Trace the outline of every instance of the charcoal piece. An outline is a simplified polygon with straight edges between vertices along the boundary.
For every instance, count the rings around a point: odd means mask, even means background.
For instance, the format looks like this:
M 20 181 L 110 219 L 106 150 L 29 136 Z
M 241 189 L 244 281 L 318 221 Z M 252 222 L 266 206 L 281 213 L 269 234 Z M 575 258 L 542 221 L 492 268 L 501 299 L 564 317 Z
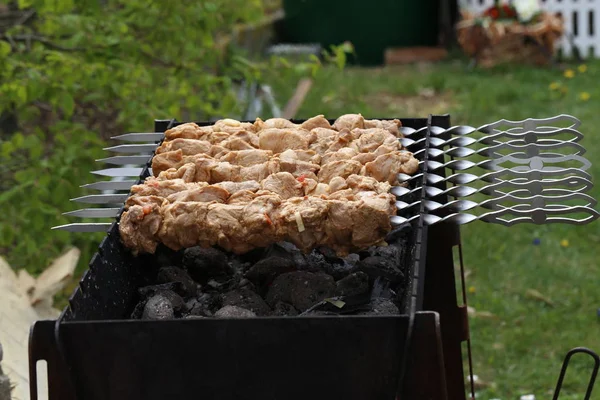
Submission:
M 220 309 L 215 313 L 215 317 L 220 318 L 247 318 L 256 317 L 255 313 L 249 310 L 237 306 L 229 305 Z
M 143 312 L 142 319 L 149 320 L 162 320 L 173 319 L 175 315 L 173 306 L 167 297 L 161 294 L 153 295 L 146 303 Z
M 237 306 L 251 311 L 259 316 L 269 315 L 271 313 L 271 309 L 262 298 L 255 292 L 248 290 L 241 289 L 228 292 L 222 295 L 222 306 Z
M 374 298 L 371 302 L 371 310 L 359 313 L 361 315 L 396 315 L 401 314 L 397 306 L 392 300 L 384 298 Z
M 181 265 L 183 256 L 183 251 L 175 251 L 163 245 L 159 245 L 155 253 L 152 258 L 154 262 L 159 268 L 164 267 L 168 267 L 174 265 Z
M 289 303 L 295 307 L 298 311 L 304 311 L 319 302 L 328 297 L 334 292 L 336 287 L 334 279 L 329 275 L 322 273 L 313 273 L 305 271 L 295 271 L 286 273 L 278 276 L 272 284 L 266 296 L 267 303 L 272 307 L 280 301 Z
M 349 275 L 342 279 L 336 282 L 335 296 L 353 296 L 365 293 L 369 291 L 369 278 L 367 274 L 363 272 L 359 271 Z
M 200 283 L 204 283 L 212 278 L 230 275 L 234 272 L 228 261 L 226 254 L 219 250 L 214 248 L 204 248 L 197 246 L 185 250 L 183 257 L 183 265 L 193 279 Z
M 241 289 L 245 289 L 250 290 L 256 292 L 256 288 L 254 284 L 249 280 L 245 278 L 243 278 L 239 281 L 238 286 Z
M 316 250 L 314 250 L 306 256 L 306 267 L 302 269 L 311 272 L 322 272 L 331 268 L 330 263 L 326 260 L 325 256 Z
M 386 236 L 385 241 L 389 244 L 394 244 L 400 246 L 407 244 L 410 240 L 413 233 L 412 227 L 409 223 L 405 225 L 402 225 L 396 229 L 393 230 Z
M 384 277 L 380 276 L 375 279 L 373 284 L 372 293 L 372 297 L 375 298 L 379 297 L 384 298 L 391 298 L 394 296 L 393 292 L 390 287 L 390 281 Z
M 131 314 L 131 319 L 140 319 L 142 318 L 146 302 L 145 298 L 143 301 L 138 302 L 134 308 L 134 309 Z
M 366 273 L 371 279 L 375 279 L 380 276 L 382 276 L 394 283 L 402 281 L 404 277 L 402 271 L 398 269 L 394 261 L 385 257 L 379 256 L 371 256 L 362 260 L 358 265 L 358 270 Z
M 180 268 L 176 267 L 164 267 L 159 270 L 157 277 L 157 281 L 161 283 L 180 282 L 182 287 L 182 291 L 180 294 L 185 297 L 191 297 L 195 296 L 199 288 L 199 286 L 190 276 L 186 271 Z
M 260 292 L 264 292 L 269 285 L 281 274 L 294 271 L 295 269 L 294 265 L 291 260 L 279 257 L 270 257 L 262 260 L 253 265 L 246 273 L 245 277 L 257 286 Z
M 173 291 L 168 290 L 164 290 L 157 293 L 159 295 L 163 296 L 167 298 L 171 304 L 175 312 L 182 312 L 187 310 L 186 304 L 184 300 L 180 295 Z
M 351 254 L 344 258 L 337 258 L 335 262 L 332 261 L 326 264 L 325 265 L 324 272 L 334 277 L 335 280 L 340 280 L 357 270 L 360 257 L 356 254 Z
M 297 316 L 298 312 L 291 304 L 280 301 L 276 303 L 273 309 L 273 315 L 278 316 Z
M 388 259 L 393 261 L 394 265 L 401 265 L 402 249 L 395 245 L 390 245 L 388 246 L 381 246 L 373 247 L 369 248 L 370 253 L 374 256 L 380 256 Z
M 170 282 L 166 283 L 142 287 L 137 290 L 141 298 L 146 299 L 153 296 L 158 293 L 162 291 L 172 291 L 181 295 L 185 292 L 181 283 L 182 282 Z
M 189 314 L 192 315 L 207 317 L 212 317 L 214 313 L 213 311 L 220 308 L 221 304 L 217 296 L 212 295 L 207 293 L 202 293 L 197 297 L 188 301 L 186 304 L 186 308 Z
M 307 265 L 307 261 L 304 255 L 294 244 L 287 242 L 278 242 L 268 247 L 265 251 L 263 258 L 264 259 L 272 257 L 278 257 L 286 259 L 292 262 L 296 269 L 306 269 Z

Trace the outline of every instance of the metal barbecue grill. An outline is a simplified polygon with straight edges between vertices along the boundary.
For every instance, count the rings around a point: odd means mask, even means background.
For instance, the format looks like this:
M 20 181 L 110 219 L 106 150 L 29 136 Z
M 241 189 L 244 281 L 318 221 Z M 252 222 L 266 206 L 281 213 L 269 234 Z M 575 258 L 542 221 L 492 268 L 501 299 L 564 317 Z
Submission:
M 81 282 L 58 321 L 38 321 L 31 330 L 30 347 L 31 399 L 37 399 L 36 361 L 48 361 L 49 399 L 154 399 L 199 397 L 210 399 L 334 399 L 466 399 L 461 344 L 470 340 L 463 281 L 463 303 L 458 306 L 455 285 L 453 247 L 458 247 L 462 272 L 459 225 L 479 220 L 503 225 L 557 223 L 584 224 L 597 219 L 596 200 L 586 194 L 592 186 L 588 160 L 584 158 L 578 119 L 563 115 L 554 118 L 513 122 L 504 120 L 477 128 L 463 126 L 451 127 L 449 116 L 402 119 L 402 142 L 421 162 L 418 174 L 398 177 L 404 184 L 391 189 L 397 197 L 398 214 L 391 222 L 408 237 L 402 259 L 407 274 L 400 315 L 282 318 L 222 319 L 143 321 L 129 319 L 139 287 L 148 283 L 149 257 L 134 257 L 121 244 L 117 224 L 130 188 L 152 174 L 149 168 L 152 154 L 164 136 L 163 132 L 179 123 L 173 120 L 155 120 L 155 132 L 120 135 L 116 139 L 132 143 L 106 149 L 120 154 L 99 161 L 116 166 L 93 172 L 97 175 L 127 180 L 96 182 L 83 187 L 113 193 L 84 196 L 73 201 L 106 206 L 69 212 L 70 216 L 117 220 L 97 223 L 74 223 L 56 228 L 77 232 L 108 231 Z M 589 399 L 600 359 L 587 349 L 596 361 L 587 395 Z

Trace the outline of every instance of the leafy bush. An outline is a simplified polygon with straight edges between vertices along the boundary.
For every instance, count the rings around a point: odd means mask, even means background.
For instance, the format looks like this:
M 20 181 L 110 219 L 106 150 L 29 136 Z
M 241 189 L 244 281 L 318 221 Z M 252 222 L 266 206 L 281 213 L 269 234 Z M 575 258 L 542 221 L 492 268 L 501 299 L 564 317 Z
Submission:
M 241 78 L 254 79 L 280 63 L 249 61 L 224 40 L 234 26 L 259 20 L 264 15 L 261 0 L 180 1 L 146 0 L 20 0 L 15 4 L 0 7 L 3 16 L 0 28 L 0 112 L 3 121 L 13 120 L 17 132 L 0 132 L 0 253 L 8 258 L 11 265 L 37 273 L 68 245 L 76 245 L 82 249 L 81 268 L 96 249 L 102 234 L 72 234 L 50 230 L 51 226 L 71 222 L 60 213 L 77 207 L 68 200 L 84 194 L 79 186 L 94 180 L 89 171 L 99 168 L 93 161 L 101 157 L 106 138 L 129 131 L 151 129 L 154 118 L 172 118 L 202 120 L 212 117 L 237 115 L 234 81 Z

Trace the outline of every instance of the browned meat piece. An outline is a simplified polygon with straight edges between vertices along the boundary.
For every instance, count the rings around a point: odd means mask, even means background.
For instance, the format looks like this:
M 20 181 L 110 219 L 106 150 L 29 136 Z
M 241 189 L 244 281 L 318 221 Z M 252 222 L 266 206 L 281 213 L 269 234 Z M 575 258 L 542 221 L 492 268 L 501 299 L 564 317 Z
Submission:
M 217 235 L 215 243 L 221 247 L 240 254 L 250 251 L 254 247 L 245 241 L 246 230 L 241 223 L 243 216 L 245 205 L 241 204 L 230 204 L 226 205 L 214 204 L 209 207 L 206 221 L 208 225 L 216 231 Z
M 145 206 L 155 204 L 153 205 L 161 206 L 165 200 L 164 196 L 160 195 L 135 195 L 131 196 L 126 200 L 125 205 L 126 207 L 130 207 L 135 205 L 140 206 Z
M 299 126 L 286 119 L 280 118 L 274 118 L 268 119 L 264 121 L 259 118 L 257 118 L 254 124 L 254 126 L 257 133 L 263 130 L 275 128 L 278 129 L 295 129 Z
M 365 164 L 364 169 L 364 175 L 372 177 L 381 182 L 388 182 L 393 185 L 397 183 L 397 174 L 401 172 L 407 174 L 413 174 L 418 168 L 418 161 L 413 157 L 411 153 L 405 152 L 395 152 L 382 155 L 378 157 L 373 161 Z
M 280 228 L 277 223 L 276 214 L 281 205 L 282 201 L 280 196 L 274 195 L 265 195 L 257 197 L 245 206 L 243 212 L 241 220 L 241 224 L 245 229 L 244 244 L 248 244 L 254 247 L 265 247 L 278 241 L 281 236 Z M 240 249 L 233 247 L 231 251 L 238 254 Z
M 132 186 L 131 189 L 132 196 L 149 196 L 153 195 L 165 197 L 173 193 L 188 189 L 188 186 L 183 179 L 159 180 L 154 177 L 149 177 L 141 184 Z
M 241 180 L 240 175 L 241 171 L 243 167 L 226 162 L 219 162 L 213 166 L 210 173 L 209 183 L 214 183 L 226 181 L 238 182 Z
M 328 199 L 328 214 L 322 226 L 325 236 L 322 243 L 339 253 L 343 253 L 347 252 L 352 243 L 352 235 L 354 223 L 352 219 L 354 213 L 357 206 L 356 202 L 349 201 L 345 199 L 341 200 L 336 200 Z
M 278 158 L 274 158 L 264 163 L 255 165 L 247 167 L 242 167 L 240 171 L 238 179 L 233 180 L 235 181 L 243 181 L 254 180 L 259 182 L 261 181 L 271 174 L 280 172 L 280 163 Z
M 257 195 L 255 191 L 245 190 L 241 190 L 236 192 L 230 196 L 227 202 L 229 204 L 246 204 L 253 200 L 253 199 L 257 197 Z
M 348 187 L 352 189 L 355 194 L 362 191 L 369 192 L 374 192 L 378 194 L 384 194 L 389 192 L 391 188 L 390 184 L 386 182 L 380 182 L 375 179 L 371 177 L 364 176 L 358 175 L 350 175 L 345 181 Z
M 176 179 L 180 179 L 186 182 L 195 182 L 196 168 L 195 164 L 191 163 L 188 163 L 178 168 L 170 168 L 167 170 L 160 172 L 156 179 L 164 181 Z
M 152 168 L 154 176 L 158 176 L 160 172 L 165 171 L 170 168 L 176 168 L 184 164 L 183 159 L 183 153 L 181 149 L 175 151 L 171 151 L 155 155 L 152 159 Z
M 334 152 L 329 152 L 323 155 L 321 159 L 323 165 L 324 164 L 334 161 L 347 160 L 354 158 L 358 154 L 357 150 L 348 147 L 344 147 Z
M 339 190 L 330 194 L 328 197 L 329 200 L 341 200 L 352 201 L 356 201 L 358 200 L 353 190 L 349 188 Z
M 369 162 L 374 161 L 377 157 L 378 156 L 374 154 L 376 153 L 359 153 L 351 159 L 359 162 L 364 165 L 365 164 Z
M 280 172 L 267 176 L 261 183 L 262 190 L 266 190 L 279 195 L 283 199 L 287 199 L 291 197 L 303 196 L 302 184 L 291 174 L 288 172 Z
M 233 150 L 243 150 L 247 149 L 258 148 L 259 142 L 258 135 L 255 133 L 247 131 L 238 131 L 228 137 L 219 144 L 226 148 Z
M 239 182 L 223 181 L 224 182 L 215 183 L 213 186 L 222 188 L 228 191 L 232 195 L 233 195 L 240 191 L 246 191 L 255 192 L 260 189 L 260 184 L 255 181 L 243 181 Z
M 373 152 L 382 145 L 391 147 L 398 151 L 401 147 L 397 138 L 386 130 L 375 128 L 363 130 L 358 139 L 353 142 L 357 147 L 359 152 L 364 152 L 368 153 Z
M 218 132 L 224 132 L 230 134 L 234 134 L 241 131 L 253 131 L 256 129 L 252 123 L 247 123 L 242 122 L 232 119 L 222 119 L 215 122 L 213 126 L 213 131 Z
M 334 177 L 329 181 L 330 192 L 333 193 L 337 191 L 345 189 L 349 186 L 347 184 L 346 179 L 345 179 L 341 177 Z M 351 175 L 349 176 L 353 176 L 355 175 Z
M 209 226 L 206 222 L 206 217 L 208 213 L 208 209 L 211 203 L 189 202 L 178 202 L 171 204 L 166 204 L 162 207 L 161 212 L 163 217 L 158 236 L 160 241 L 173 250 L 177 250 L 198 245 L 207 247 L 213 244 L 212 238 L 216 238 L 217 230 Z
M 194 123 L 185 123 L 170 129 L 165 132 L 165 136 L 166 140 L 172 140 L 177 138 L 196 139 L 201 139 L 208 133 L 212 132 L 212 127 L 201 127 Z
M 340 131 L 345 128 L 351 131 L 356 128 L 364 128 L 365 120 L 361 114 L 347 114 L 341 116 L 334 122 L 333 127 L 335 130 Z
M 328 148 L 326 152 L 335 152 L 349 145 L 353 140 L 352 135 L 348 129 L 343 129 L 338 133 L 333 141 Z
M 328 183 L 335 177 L 339 177 L 346 178 L 353 174 L 358 174 L 362 166 L 359 162 L 351 160 L 341 160 L 339 161 L 334 161 L 326 164 L 321 167 L 318 174 L 318 178 L 319 182 L 324 183 Z
M 214 186 L 206 186 L 193 187 L 167 196 L 167 200 L 169 203 L 180 202 L 212 202 L 225 203 L 230 195 L 230 194 L 227 190 Z
M 220 145 L 230 150 L 250 150 L 255 148 L 249 143 L 239 138 L 230 138 L 221 142 L 220 141 Z
M 392 134 L 397 137 L 403 137 L 400 133 L 399 129 L 402 125 L 400 120 L 396 119 L 392 120 L 378 120 L 375 119 L 371 120 L 365 120 L 364 124 L 365 128 L 377 128 L 386 130 Z
M 249 166 L 263 163 L 269 161 L 273 154 L 273 152 L 268 150 L 263 150 L 253 149 L 251 150 L 247 150 L 231 151 L 221 156 L 220 161 L 225 161 L 235 165 L 245 166 Z
M 338 132 L 332 129 L 322 128 L 316 128 L 310 131 L 309 141 L 309 145 L 310 149 L 321 155 L 325 154 L 329 148 L 334 142 L 337 138 Z
M 277 154 L 289 149 L 308 149 L 308 132 L 295 129 L 288 129 L 268 128 L 270 129 L 265 129 L 259 132 L 259 148 L 265 150 L 270 150 Z
M 301 183 L 303 191 L 305 196 L 311 195 L 313 191 L 317 188 L 318 182 L 316 179 L 301 177 L 296 179 Z
M 328 184 L 322 183 L 318 183 L 314 189 L 310 194 L 313 196 L 322 196 L 320 195 L 326 196 L 330 194 L 331 190 L 330 186 Z
M 183 155 L 192 155 L 201 153 L 210 154 L 212 147 L 211 143 L 203 140 L 191 139 L 177 138 L 169 141 L 165 141 L 157 148 L 155 153 L 158 154 L 177 150 L 181 150 Z
M 301 124 L 301 128 L 310 131 L 316 128 L 324 128 L 331 129 L 331 126 L 328 120 L 322 115 L 318 115 L 307 120 Z
M 307 252 L 321 242 L 325 234 L 322 227 L 328 211 L 328 201 L 315 197 L 309 197 L 307 198 L 297 197 L 290 199 L 283 203 L 277 217 L 278 222 L 282 227 L 282 231 L 286 232 L 285 238 L 296 245 L 299 249 Z
M 390 194 L 380 194 L 378 195 L 373 192 L 359 192 L 359 196 L 361 197 L 361 201 L 352 216 L 354 227 L 352 234 L 352 243 L 355 248 L 364 248 L 380 243 L 391 228 L 390 216 L 395 215 L 396 211 L 395 204 L 396 199 L 394 195 Z
M 281 171 L 292 173 L 296 177 L 303 175 L 306 176 L 310 174 L 314 174 L 318 171 L 320 167 L 318 164 L 307 161 L 301 160 L 301 158 L 308 159 L 314 159 L 318 157 L 313 151 L 307 150 L 287 150 L 279 155 Z M 311 152 L 313 157 L 309 157 Z
M 209 155 L 214 158 L 218 159 L 226 153 L 227 153 L 231 150 L 227 148 L 220 145 L 212 145 Z
M 119 225 L 120 236 L 125 246 L 133 251 L 136 256 L 139 252 L 148 253 L 154 253 L 158 244 L 157 234 L 160 228 L 162 220 L 160 208 L 157 204 L 149 203 L 143 206 L 139 205 L 134 205 L 122 214 Z
M 231 134 L 232 133 L 220 131 L 213 131 L 205 136 L 205 140 L 209 141 L 212 144 L 219 144 L 225 141 L 230 138 Z

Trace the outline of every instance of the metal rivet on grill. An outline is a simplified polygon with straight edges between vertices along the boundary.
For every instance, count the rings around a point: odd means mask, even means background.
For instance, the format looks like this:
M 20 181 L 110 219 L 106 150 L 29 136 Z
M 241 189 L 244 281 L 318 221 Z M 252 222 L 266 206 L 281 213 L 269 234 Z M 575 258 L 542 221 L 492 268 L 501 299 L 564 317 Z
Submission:
M 526 144 L 535 143 L 537 139 L 537 135 L 533 132 L 528 132 L 525 136 L 524 140 Z
M 542 210 L 534 210 L 532 213 L 532 219 L 534 223 L 539 224 L 543 224 L 546 220 L 546 213 Z
M 544 165 L 543 160 L 539 157 L 534 157 L 530 162 L 530 168 L 533 169 L 540 170 L 542 169 Z

